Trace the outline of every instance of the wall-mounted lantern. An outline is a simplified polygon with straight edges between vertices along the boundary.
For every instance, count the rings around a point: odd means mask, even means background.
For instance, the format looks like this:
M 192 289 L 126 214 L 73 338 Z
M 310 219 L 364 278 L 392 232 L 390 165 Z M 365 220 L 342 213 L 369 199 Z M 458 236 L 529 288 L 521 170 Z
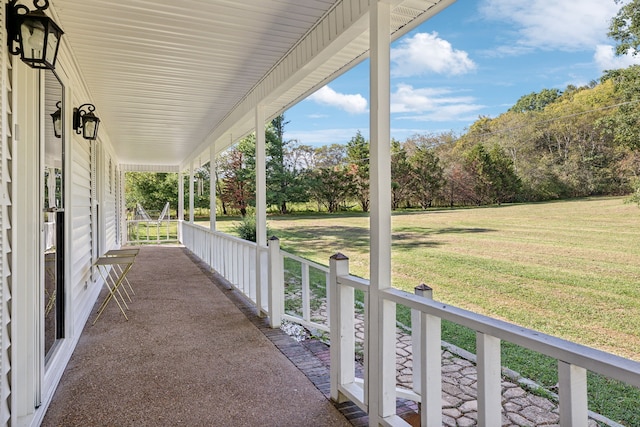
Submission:
M 53 122 L 53 126 L 54 132 L 55 137 L 60 138 L 62 137 L 62 119 L 61 104 L 61 100 L 56 103 L 57 110 L 53 113 L 51 113 L 51 117 Z
M 97 137 L 100 119 L 94 115 L 95 107 L 93 104 L 84 104 L 77 108 L 74 108 L 73 121 L 73 127 L 77 134 L 82 134 L 84 139 L 91 140 L 95 140 Z M 86 111 L 82 108 L 86 107 Z
M 49 5 L 49 0 L 33 0 L 35 11 L 30 11 L 28 7 L 16 4 L 18 0 L 9 0 L 6 6 L 6 23 L 9 52 L 14 55 L 20 54 L 22 61 L 33 68 L 42 69 L 54 69 L 61 37 L 64 33 L 57 24 L 43 12 Z

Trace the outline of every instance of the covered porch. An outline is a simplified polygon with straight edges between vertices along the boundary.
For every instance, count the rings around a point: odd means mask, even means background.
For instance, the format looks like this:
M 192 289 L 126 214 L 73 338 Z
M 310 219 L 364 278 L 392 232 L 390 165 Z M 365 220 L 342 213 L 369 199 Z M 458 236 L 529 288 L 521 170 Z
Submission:
M 368 425 L 408 425 L 397 399 L 409 400 L 421 405 L 421 424 L 440 427 L 450 416 L 451 403 L 443 400 L 442 319 L 471 328 L 477 335 L 477 373 L 473 387 L 477 394 L 465 425 L 518 425 L 503 409 L 510 387 L 504 387 L 500 359 L 500 341 L 509 341 L 557 359 L 559 406 L 549 407 L 563 426 L 585 426 L 589 421 L 586 378 L 588 370 L 640 388 L 639 363 L 437 302 L 424 293 L 415 295 L 393 288 L 391 266 L 390 43 L 447 7 L 454 0 L 377 0 L 133 1 L 54 0 L 44 9 L 65 31 L 55 71 L 34 71 L 3 49 L 2 203 L 0 208 L 2 293 L 0 371 L 0 423 L 8 425 L 174 424 L 271 425 L 346 425 L 333 403 L 366 413 Z M 322 267 L 281 251 L 277 239 L 267 241 L 266 212 L 265 123 L 365 59 L 370 59 L 370 268 L 368 280 L 350 275 L 348 257 L 338 253 Z M 179 172 L 181 193 L 189 176 L 189 219 L 179 205 L 179 240 L 202 264 L 179 247 L 143 248 L 129 277 L 136 291 L 128 322 L 112 303 L 93 327 L 95 305 L 105 293 L 97 264 L 105 252 L 125 245 L 124 175 L 127 171 Z M 213 215 L 210 229 L 196 225 L 193 216 L 193 171 L 247 134 L 256 133 L 256 244 L 217 232 Z M 314 364 L 314 355 L 305 360 L 326 380 L 317 387 L 295 366 L 273 344 L 285 319 L 317 329 L 330 335 L 329 363 Z M 411 387 L 396 387 L 396 305 L 413 309 L 413 363 Z M 50 345 L 45 346 L 46 235 L 44 226 L 56 216 L 56 279 L 56 309 Z M 302 264 L 302 313 L 298 317 L 285 313 L 284 272 L 286 259 Z M 320 324 L 309 315 L 309 268 L 324 274 L 326 317 Z M 102 123 L 95 139 L 80 137 L 81 109 L 89 104 Z M 49 110 L 58 105 L 60 133 L 53 132 Z M 46 141 L 56 148 L 55 164 L 46 165 Z M 230 289 L 211 280 L 211 270 L 223 276 Z M 225 297 L 235 295 L 247 304 L 240 310 Z M 211 211 L 215 212 L 216 189 L 211 185 Z M 357 338 L 361 340 L 360 365 L 355 360 Z M 45 176 L 61 177 L 58 183 L 47 186 Z M 45 189 L 55 196 L 45 204 Z M 356 304 L 355 293 L 365 296 Z

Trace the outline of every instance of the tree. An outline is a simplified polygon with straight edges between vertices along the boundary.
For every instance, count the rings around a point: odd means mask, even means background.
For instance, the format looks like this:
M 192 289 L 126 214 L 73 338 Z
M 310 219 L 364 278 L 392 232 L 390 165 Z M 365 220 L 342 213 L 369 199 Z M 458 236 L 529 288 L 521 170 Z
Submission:
M 411 167 L 410 178 L 410 186 L 413 195 L 423 209 L 431 207 L 434 199 L 439 196 L 444 184 L 443 170 L 439 163 L 439 159 L 435 154 L 433 148 L 424 141 L 416 145 L 415 149 L 409 159 L 409 163 Z
M 237 209 L 243 217 L 247 214 L 247 209 L 255 200 L 255 134 L 242 139 L 242 140 L 228 151 L 225 157 L 226 161 L 222 166 L 221 176 L 223 185 L 220 196 L 224 203 L 234 209 Z
M 160 212 L 168 201 L 170 206 L 177 207 L 178 203 L 178 185 L 177 174 L 173 173 L 131 172 L 125 173 L 125 185 L 126 205 L 128 209 L 134 210 L 138 202 L 147 210 Z
M 330 168 L 338 166 L 343 166 L 346 161 L 347 155 L 347 149 L 345 145 L 335 144 L 336 143 L 319 147 L 315 149 L 314 163 L 312 169 L 319 168 Z
M 534 92 L 523 96 L 507 111 L 516 112 L 541 111 L 549 104 L 553 102 L 560 97 L 562 93 L 559 89 L 544 89 L 538 93 Z
M 617 4 L 623 4 L 615 17 L 611 21 L 608 35 L 618 42 L 616 49 L 616 55 L 623 55 L 629 53 L 636 55 L 640 44 L 640 0 L 632 0 L 624 5 L 622 0 L 615 0 Z
M 412 168 L 407 158 L 407 152 L 404 145 L 392 138 L 391 145 L 391 177 L 392 181 L 391 185 L 392 197 L 392 209 L 394 210 L 398 208 L 402 202 L 408 204 L 411 193 L 411 188 Z
M 267 204 L 278 206 L 279 211 L 282 215 L 288 213 L 287 203 L 296 202 L 303 202 L 308 200 L 304 176 L 299 169 L 297 163 L 289 161 L 292 157 L 288 154 L 287 145 L 290 142 L 283 140 L 284 130 L 287 123 L 284 118 L 284 115 L 280 115 L 273 120 L 266 130 L 266 153 L 267 157 L 266 161 L 267 177 Z
M 369 195 L 369 168 L 370 162 L 369 155 L 369 141 L 365 140 L 360 131 L 347 143 L 347 161 L 349 162 L 348 173 L 352 180 L 354 191 L 354 196 L 359 202 L 363 212 L 368 212 L 370 200 Z
M 215 181 L 216 195 L 218 200 L 220 201 L 223 215 L 227 215 L 227 205 L 224 197 L 222 197 L 223 193 L 223 181 L 221 177 L 221 173 L 227 161 L 227 153 L 223 153 L 215 158 L 216 165 L 215 170 Z
M 309 192 L 312 199 L 316 200 L 319 205 L 323 205 L 331 213 L 338 211 L 340 204 L 344 202 L 354 191 L 354 183 L 347 174 L 346 169 L 339 167 L 323 168 L 314 170 L 310 172 L 309 183 Z
M 637 105 L 637 100 L 640 93 L 640 66 L 635 65 L 626 69 L 606 71 L 602 80 L 613 79 L 616 86 L 616 90 L 623 100 L 630 103 L 621 106 L 611 123 L 616 141 L 623 143 L 633 148 L 640 148 L 640 110 Z M 611 21 L 608 35 L 617 41 L 616 50 L 617 55 L 631 54 L 638 55 L 638 48 L 640 44 L 640 0 L 632 0 L 625 4 L 620 0 L 616 0 L 616 4 L 623 4 L 617 14 Z
M 304 171 L 314 169 L 316 166 L 317 156 L 317 152 L 316 148 L 309 145 L 304 145 L 295 143 L 290 145 L 284 154 L 286 163 L 292 165 L 297 170 Z
M 478 204 L 487 203 L 500 203 L 512 201 L 519 191 L 521 185 L 520 181 L 513 168 L 513 164 L 511 160 L 498 145 L 494 145 L 488 152 L 483 144 L 476 144 L 466 155 L 466 166 L 475 180 L 474 188 L 476 195 L 476 200 Z
M 605 72 L 601 80 L 604 83 L 610 80 L 615 86 L 615 93 L 625 103 L 620 106 L 613 116 L 609 120 L 608 127 L 614 135 L 616 142 L 623 144 L 633 149 L 640 148 L 640 108 L 638 104 L 638 99 L 640 99 L 640 65 L 633 65 L 625 69 L 610 70 Z

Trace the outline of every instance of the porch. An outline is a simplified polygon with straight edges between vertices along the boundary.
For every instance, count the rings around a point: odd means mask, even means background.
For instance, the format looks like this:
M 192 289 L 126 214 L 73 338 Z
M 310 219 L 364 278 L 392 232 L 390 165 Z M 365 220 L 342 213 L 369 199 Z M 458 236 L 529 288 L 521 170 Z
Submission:
M 316 339 L 298 342 L 272 325 L 279 316 L 257 317 L 254 245 L 217 233 L 218 247 L 202 258 L 180 245 L 143 246 L 128 276 L 135 291 L 126 322 L 116 304 L 111 303 L 94 324 L 96 309 L 106 294 L 103 289 L 43 420 L 42 426 L 70 425 L 293 425 L 367 425 L 370 417 L 357 406 L 363 406 L 363 378 L 368 378 L 365 349 L 365 366 L 356 363 L 349 335 L 362 344 L 367 338 L 366 320 L 352 310 L 354 305 L 343 289 L 339 304 L 331 295 L 337 293 L 329 289 L 328 301 L 344 313 L 352 311 L 347 318 L 339 319 L 335 310 L 332 318 L 337 325 L 351 323 L 352 330 L 340 339 L 333 333 L 334 345 L 331 349 Z M 500 359 L 480 360 L 446 344 L 424 349 L 442 354 L 419 356 L 420 326 L 414 326 L 414 334 L 398 329 L 395 334 L 395 370 L 384 373 L 397 381 L 394 425 L 419 425 L 418 405 L 421 379 L 441 397 L 435 405 L 438 423 L 433 425 L 482 425 L 478 416 L 492 417 L 503 425 L 560 425 L 562 411 L 556 399 L 543 398 L 527 389 L 533 386 L 503 370 L 501 381 L 498 369 L 498 411 L 490 415 L 482 405 L 492 394 L 481 388 L 487 362 L 493 365 Z M 571 349 L 591 361 L 581 361 L 620 377 L 626 369 L 632 384 L 637 377 L 637 363 L 622 363 L 601 353 L 586 354 L 578 348 Z M 287 315 L 285 309 L 282 317 L 311 328 L 323 329 L 322 319 Z M 351 281 L 357 288 L 359 279 L 345 276 L 345 260 L 334 257 L 331 270 L 341 273 L 341 282 Z M 296 259 L 306 264 L 301 293 L 310 298 L 308 270 L 320 267 L 308 261 Z M 184 225 L 185 238 L 193 250 L 203 249 L 190 226 Z M 590 411 L 588 426 L 618 424 Z M 293 256 L 277 249 L 277 240 L 270 245 L 278 265 Z M 587 407 L 580 405 L 568 411 L 570 417 L 583 417 Z M 438 375 L 426 362 L 427 358 L 443 367 Z M 556 342 L 554 351 L 563 351 L 563 342 Z M 431 372 L 427 380 L 420 375 L 421 369 Z M 215 259 L 218 267 L 213 271 L 210 262 Z M 217 272 L 225 272 L 231 283 Z M 268 270 L 283 270 L 272 265 Z M 260 299 L 273 300 L 267 294 Z M 432 330 L 429 337 L 440 335 Z M 324 313 L 333 311 L 325 305 Z M 572 390 L 570 384 L 560 386 Z
M 119 425 L 318 425 L 345 426 L 350 424 L 326 397 L 284 353 L 303 366 L 311 377 L 326 374 L 324 392 L 328 394 L 328 369 L 306 349 L 277 329 L 271 330 L 242 299 L 238 293 L 224 286 L 224 282 L 202 266 L 187 250 L 178 246 L 144 246 L 128 276 L 136 293 L 129 307 L 129 321 L 125 321 L 116 304 L 111 303 L 93 326 L 96 310 L 91 315 L 44 419 L 42 426 Z
M 390 111 L 390 44 L 451 4 L 455 0 L 300 0 L 183 2 L 122 0 L 98 3 L 73 0 L 55 0 L 47 12 L 65 31 L 55 71 L 35 72 L 8 53 L 9 46 L 3 43 L 2 206 L 0 210 L 0 270 L 2 274 L 0 424 L 30 426 L 45 425 L 165 425 L 178 423 L 228 425 L 348 425 L 326 396 L 354 415 L 357 406 L 368 413 L 370 425 L 406 425 L 396 399 L 406 398 L 422 405 L 422 425 L 441 426 L 446 419 L 441 364 L 440 321 L 448 319 L 478 332 L 476 424 L 502 425 L 501 340 L 515 343 L 558 359 L 561 426 L 584 425 L 588 419 L 586 379 L 587 370 L 640 387 L 640 364 L 391 288 Z M 273 241 L 267 246 L 266 207 L 265 123 L 367 58 L 370 62 L 370 153 L 371 235 L 369 280 L 351 276 L 346 257 L 333 258 L 330 271 L 283 253 Z M 179 241 L 232 284 L 233 290 L 219 290 L 180 248 L 144 248 L 129 276 L 136 291 L 128 323 L 113 303 L 92 327 L 102 284 L 94 266 L 101 255 L 124 244 L 124 175 L 128 171 L 179 172 Z M 249 244 L 193 224 L 194 171 L 235 142 L 256 130 L 256 196 L 257 244 Z M 323 271 L 327 313 L 323 324 L 314 326 L 331 334 L 331 365 L 311 363 L 312 376 L 321 374 L 320 391 L 266 339 L 284 337 L 276 327 L 295 316 L 285 311 L 283 274 L 285 258 L 302 263 L 302 308 L 297 323 L 310 326 L 308 268 Z M 396 304 L 414 309 L 412 388 L 396 388 Z M 56 213 L 56 339 L 45 342 L 45 249 L 51 246 L 46 230 Z M 82 107 L 93 107 L 103 122 L 97 139 L 80 137 Z M 354 363 L 358 315 L 363 314 L 362 367 Z M 189 178 L 189 222 L 184 222 L 184 181 Z M 249 302 L 242 311 L 228 302 L 224 294 Z M 275 329 L 267 329 L 263 320 L 242 313 L 263 313 Z M 57 111 L 62 134 L 55 132 L 51 119 Z M 365 294 L 361 307 L 354 307 L 354 292 Z M 47 184 L 45 177 L 60 176 L 59 184 Z M 214 213 L 216 196 L 214 185 L 209 196 Z M 87 25 L 98 15 L 101 25 Z

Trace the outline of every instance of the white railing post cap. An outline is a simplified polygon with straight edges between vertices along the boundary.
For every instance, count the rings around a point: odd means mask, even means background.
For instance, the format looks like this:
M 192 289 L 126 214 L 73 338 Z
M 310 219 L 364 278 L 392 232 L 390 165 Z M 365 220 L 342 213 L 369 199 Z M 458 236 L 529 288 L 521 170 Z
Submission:
M 431 298 L 432 296 L 433 288 L 423 283 L 415 287 L 414 290 L 415 294 L 419 296 Z
M 345 255 L 341 253 L 338 252 L 329 258 L 338 261 L 348 260 L 349 258 Z
M 279 241 L 279 238 L 276 236 L 272 236 L 267 240 L 272 241 Z

